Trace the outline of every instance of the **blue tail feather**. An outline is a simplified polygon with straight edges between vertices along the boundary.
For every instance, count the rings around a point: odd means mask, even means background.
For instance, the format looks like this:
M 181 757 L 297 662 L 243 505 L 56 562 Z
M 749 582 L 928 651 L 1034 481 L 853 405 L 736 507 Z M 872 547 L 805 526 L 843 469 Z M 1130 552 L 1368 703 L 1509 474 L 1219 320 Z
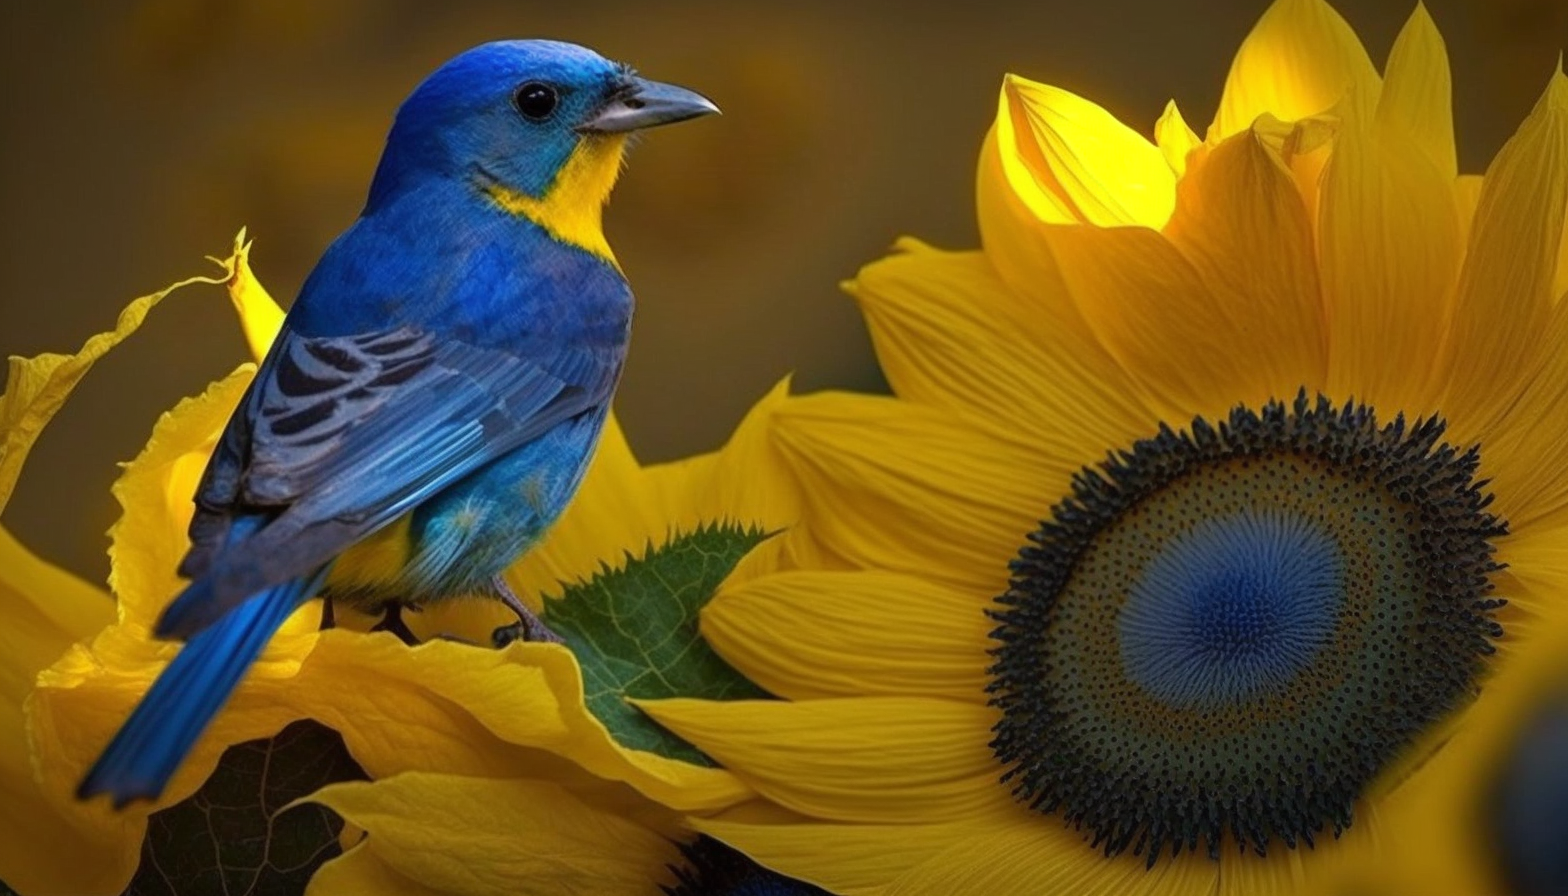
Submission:
M 157 679 L 83 780 L 76 794 L 85 800 L 101 792 L 110 794 L 117 809 L 138 798 L 156 798 L 254 660 L 288 616 L 314 593 L 323 578 L 324 570 L 312 576 L 291 581 L 255 595 L 190 640 Z

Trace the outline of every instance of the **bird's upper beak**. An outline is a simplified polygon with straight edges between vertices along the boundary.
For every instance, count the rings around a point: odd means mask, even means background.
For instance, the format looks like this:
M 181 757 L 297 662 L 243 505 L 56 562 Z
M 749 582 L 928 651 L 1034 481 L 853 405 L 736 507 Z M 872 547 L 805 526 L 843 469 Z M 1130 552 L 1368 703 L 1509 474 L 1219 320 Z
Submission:
M 716 105 L 698 93 L 675 85 L 652 81 L 633 76 L 602 106 L 576 127 L 579 133 L 621 133 L 671 123 L 720 112 Z

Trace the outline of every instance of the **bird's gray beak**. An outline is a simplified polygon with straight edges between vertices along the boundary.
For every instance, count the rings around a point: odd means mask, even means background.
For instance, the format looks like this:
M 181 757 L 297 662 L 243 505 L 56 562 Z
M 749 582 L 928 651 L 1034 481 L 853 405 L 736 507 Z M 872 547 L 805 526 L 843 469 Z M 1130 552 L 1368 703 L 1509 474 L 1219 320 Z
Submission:
M 680 121 L 721 112 L 714 103 L 698 93 L 673 85 L 631 76 L 604 106 L 594 112 L 575 129 L 581 133 L 621 133 Z

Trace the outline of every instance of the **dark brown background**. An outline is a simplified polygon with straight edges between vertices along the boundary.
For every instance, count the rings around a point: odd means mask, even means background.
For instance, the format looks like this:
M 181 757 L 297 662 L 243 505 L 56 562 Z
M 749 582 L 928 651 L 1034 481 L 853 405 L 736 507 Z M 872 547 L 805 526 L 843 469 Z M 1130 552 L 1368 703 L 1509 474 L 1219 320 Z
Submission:
M 1172 96 L 1200 134 L 1211 115 L 1234 49 L 1266 5 L 1265 0 L 1098 0 L 722 3 L 351 0 L 6 1 L 0 11 L 0 354 L 73 351 L 88 334 L 110 327 L 124 301 L 207 268 L 203 254 L 225 255 L 238 227 L 250 225 L 258 272 L 281 300 L 292 296 L 323 246 L 356 214 L 394 107 L 425 72 L 471 44 L 503 37 L 546 36 L 572 40 L 713 96 L 725 117 L 652 133 L 638 148 L 608 215 L 608 232 L 640 299 L 636 341 L 618 405 L 634 446 L 650 461 L 715 447 L 751 401 L 792 370 L 799 389 L 880 386 L 857 313 L 835 285 L 907 232 L 953 248 L 975 245 L 971 170 L 1003 73 L 1010 70 L 1090 96 L 1145 133 Z M 4 522 L 46 556 L 101 581 L 115 462 L 135 456 L 158 413 L 236 365 L 245 349 L 221 291 L 190 291 L 160 308 L 144 329 L 96 369 L 35 451 Z M 1462 169 L 1478 172 L 1533 102 L 1568 36 L 1568 0 L 1431 0 L 1428 6 L 1450 44 Z M 1339 0 L 1379 64 L 1412 5 L 1402 0 Z

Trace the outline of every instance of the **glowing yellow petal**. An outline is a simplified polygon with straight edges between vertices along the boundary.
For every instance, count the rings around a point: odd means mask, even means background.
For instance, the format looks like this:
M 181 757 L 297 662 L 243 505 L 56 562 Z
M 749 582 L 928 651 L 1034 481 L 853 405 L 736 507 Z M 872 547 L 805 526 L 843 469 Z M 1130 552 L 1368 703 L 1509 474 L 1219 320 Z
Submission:
M 243 228 L 237 235 L 231 259 L 223 263 L 232 270 L 227 286 L 231 300 L 239 317 L 253 358 L 258 361 L 265 357 L 282 326 L 285 314 L 252 273 L 249 263 L 249 254 L 252 243 L 245 240 L 245 232 Z
M 1451 100 L 1451 79 L 1445 43 L 1423 3 L 1418 3 L 1395 42 L 1386 65 L 1385 80 L 1377 108 L 1377 122 L 1402 132 L 1426 157 L 1440 176 L 1450 181 L 1458 175 Z
M 1340 132 L 1323 181 L 1319 244 L 1325 295 L 1330 308 L 1331 347 L 1328 393 L 1340 401 L 1351 397 L 1373 403 L 1389 420 L 1398 409 L 1414 416 L 1435 412 L 1443 385 L 1442 344 L 1463 252 L 1451 175 L 1442 173 L 1403 130 L 1352 123 Z
M 999 139 L 1014 150 L 1002 156 L 1008 183 L 1041 221 L 1052 223 L 1087 223 L 1100 226 L 1137 225 L 1159 228 L 1169 216 L 1174 202 L 1174 177 L 1160 150 L 1099 106 L 1067 91 L 1011 75 L 1003 83 L 996 126 Z
M 666 867 L 680 859 L 673 842 L 664 833 L 584 801 L 565 788 L 544 781 L 480 779 L 433 773 L 408 773 L 372 782 L 354 782 L 327 786 L 310 799 L 328 806 L 368 833 L 367 848 L 398 875 L 437 891 L 475 896 L 547 896 L 576 892 L 658 896 L 660 883 L 674 883 Z M 483 818 L 475 817 L 476 807 L 482 807 Z
M 1199 328 L 1197 340 L 1176 342 L 1150 331 L 1139 335 L 1140 369 L 1153 362 L 1151 376 L 1165 378 L 1167 367 L 1179 365 L 1200 370 L 1235 364 L 1241 374 L 1206 380 L 1204 388 L 1226 394 L 1222 400 L 1231 403 L 1265 397 L 1288 398 L 1303 386 L 1311 388 L 1321 382 L 1326 364 L 1326 336 L 1313 247 L 1312 226 L 1283 161 L 1256 132 L 1250 130 L 1190 157 L 1188 173 L 1181 183 L 1178 207 L 1165 233 L 1200 276 L 1213 299 L 1197 307 L 1184 307 L 1184 293 L 1149 294 L 1135 300 L 1137 308 L 1121 309 L 1148 327 L 1163 331 L 1183 319 L 1185 329 Z M 1110 319 L 1117 311 L 1106 306 L 1102 313 Z
M 777 415 L 776 436 L 805 495 L 810 533 L 829 552 L 857 565 L 906 572 L 982 594 L 1000 594 L 1007 585 L 1006 565 L 1040 516 L 1061 497 L 1078 465 L 984 437 L 944 412 L 891 399 L 847 394 L 823 394 L 795 400 Z M 916 443 L 920 451 L 905 450 Z
M 1460 245 L 1468 246 L 1470 242 L 1471 232 L 1484 181 L 1481 175 L 1462 175 L 1455 179 L 1453 186 L 1457 213 L 1460 226 Z
M 1083 833 L 1071 829 L 1058 820 L 1033 815 L 1004 830 L 976 834 L 951 845 L 905 873 L 885 891 L 887 896 L 946 896 L 959 893 L 1012 894 L 1072 893 L 1076 896 L 1212 896 L 1220 873 L 1218 865 L 1207 857 L 1187 853 L 1175 859 L 1164 858 L 1151 869 L 1142 857 L 1125 853 L 1109 859 L 1087 843 Z
M 1246 129 L 1265 112 L 1290 122 L 1320 113 L 1350 96 L 1360 110 L 1375 110 L 1381 83 L 1377 73 L 1354 31 L 1324 0 L 1275 0 L 1242 44 L 1232 64 L 1215 119 L 1206 137 L 1211 144 Z
M 946 700 L 902 697 L 868 697 L 797 702 L 767 701 L 716 702 L 681 699 L 636 702 L 650 715 L 739 775 L 763 795 L 795 811 L 829 820 L 877 823 L 954 820 L 990 811 L 1007 793 L 997 782 L 998 765 L 987 744 L 998 713 L 989 707 Z
M 0 396 L 0 483 L 0 511 L 9 500 L 27 453 L 43 428 L 60 408 L 82 378 L 99 358 L 138 329 L 151 309 L 173 291 L 194 283 L 216 284 L 222 281 L 207 277 L 193 277 L 132 301 L 120 314 L 115 329 L 90 337 L 75 355 L 45 354 L 29 359 L 12 356 L 9 361 L 6 393 Z
M 1494 433 L 1493 424 L 1536 364 L 1553 299 L 1551 293 L 1568 204 L 1568 79 L 1557 71 L 1537 105 L 1489 167 L 1475 214 L 1468 253 L 1461 276 L 1450 335 L 1451 379 L 1444 409 L 1463 441 L 1478 441 Z
M 957 700 L 986 701 L 988 633 L 996 624 L 983 614 L 991 595 L 972 595 L 919 578 L 877 571 L 853 572 L 798 571 L 774 574 L 723 590 L 702 613 L 702 632 L 717 651 L 770 693 L 793 699 L 865 695 L 937 696 Z
M 899 246 L 906 251 L 865 267 L 847 287 L 863 309 L 885 375 L 901 399 L 943 407 L 997 436 L 1043 454 L 1092 463 L 1111 445 L 1121 445 L 1146 433 L 1155 417 L 1126 388 L 1116 388 L 1121 371 L 1096 345 L 1035 327 L 1037 315 L 1023 315 L 1007 297 L 1009 291 L 983 253 L 941 252 L 906 239 Z
M 1167 163 L 1178 178 L 1185 174 L 1187 155 L 1202 142 L 1184 120 L 1174 100 L 1169 100 L 1155 126 L 1155 141 Z

